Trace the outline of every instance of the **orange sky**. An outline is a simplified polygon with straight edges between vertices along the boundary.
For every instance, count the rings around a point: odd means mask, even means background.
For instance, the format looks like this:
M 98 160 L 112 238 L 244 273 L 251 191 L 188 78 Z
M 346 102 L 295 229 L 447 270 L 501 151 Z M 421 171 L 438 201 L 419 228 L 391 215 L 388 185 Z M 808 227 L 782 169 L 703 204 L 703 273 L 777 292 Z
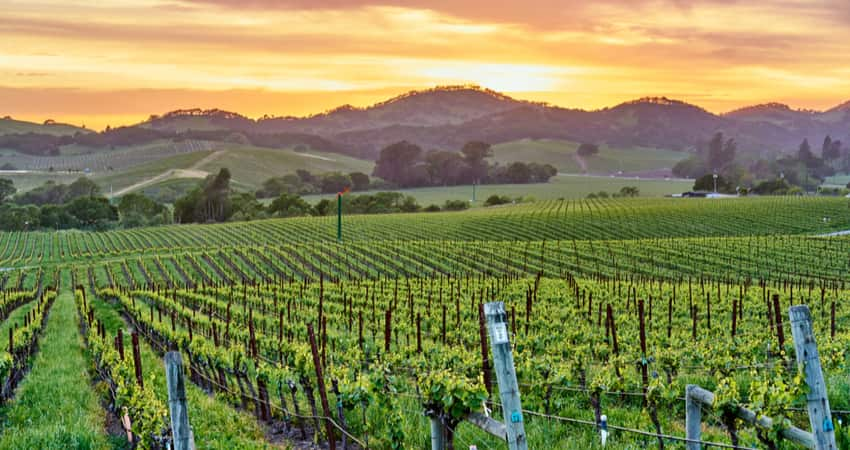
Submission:
M 779 101 L 806 108 L 826 109 L 850 98 L 850 2 L 844 0 L 525 0 L 521 1 L 463 0 L 112 0 L 100 2 L 60 0 L 4 0 L 0 13 L 0 115 L 39 121 L 49 118 L 97 128 L 140 121 L 152 114 L 187 107 L 219 107 L 252 116 L 309 114 L 347 103 L 364 106 L 408 90 L 448 84 L 477 84 L 526 99 L 546 101 L 566 107 L 599 108 L 642 96 L 661 95 L 681 99 L 719 113 L 753 103 Z

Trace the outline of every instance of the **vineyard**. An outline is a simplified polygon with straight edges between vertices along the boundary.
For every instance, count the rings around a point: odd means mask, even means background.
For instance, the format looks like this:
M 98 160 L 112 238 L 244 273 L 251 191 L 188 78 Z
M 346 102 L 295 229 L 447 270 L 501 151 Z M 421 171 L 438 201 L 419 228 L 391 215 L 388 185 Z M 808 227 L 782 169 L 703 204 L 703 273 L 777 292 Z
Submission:
M 82 154 L 45 157 L 35 157 L 27 155 L 0 156 L 0 164 L 8 163 L 20 170 L 39 171 L 63 171 L 82 172 L 86 170 L 97 173 L 122 170 L 172 156 L 198 152 L 209 152 L 214 146 L 211 142 L 190 140 L 182 142 L 159 141 L 143 146 L 114 149 L 107 152 L 95 152 Z
M 810 310 L 839 448 L 848 448 L 850 437 L 840 421 L 850 412 L 848 365 L 850 342 L 850 238 L 821 236 L 850 228 L 850 207 L 846 199 L 778 197 L 725 200 L 622 199 L 542 202 L 462 212 L 344 217 L 344 240 L 337 243 L 335 219 L 300 218 L 217 225 L 174 226 L 96 233 L 8 233 L 0 235 L 0 337 L 9 341 L 0 357 L 4 424 L 0 448 L 131 448 L 165 448 L 172 438 L 162 354 L 180 350 L 187 375 L 189 417 L 198 448 L 431 448 L 435 420 L 444 431 L 447 448 L 501 449 L 507 445 L 469 420 L 488 414 L 503 419 L 485 316 L 487 302 L 503 301 L 529 448 L 603 448 L 598 424 L 607 417 L 607 448 L 685 448 L 686 386 L 695 384 L 714 393 L 713 405 L 703 408 L 702 438 L 707 448 L 797 448 L 783 437 L 791 427 L 810 430 L 806 399 L 809 388 L 796 362 L 789 307 L 805 303 Z M 63 428 L 39 419 L 53 404 L 60 412 L 76 408 L 78 423 Z M 734 414 L 743 408 L 774 420 L 770 428 L 752 426 Z M 65 392 L 49 386 L 59 378 L 76 387 Z

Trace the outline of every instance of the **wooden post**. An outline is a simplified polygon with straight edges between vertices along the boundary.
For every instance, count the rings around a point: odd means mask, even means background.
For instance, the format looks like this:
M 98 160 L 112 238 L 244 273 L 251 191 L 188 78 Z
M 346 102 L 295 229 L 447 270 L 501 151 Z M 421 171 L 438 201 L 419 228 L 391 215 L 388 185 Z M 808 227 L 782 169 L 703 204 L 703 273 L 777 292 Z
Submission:
M 482 357 L 482 369 L 483 379 L 488 398 L 492 395 L 491 377 L 490 370 L 489 353 L 487 347 L 487 338 L 486 323 L 483 304 L 479 302 L 479 326 L 480 342 Z
M 180 352 L 172 351 L 165 354 L 166 377 L 168 394 L 168 399 L 173 439 L 174 450 L 194 450 L 195 446 L 191 428 L 189 422 L 185 388 L 185 381 L 182 362 L 182 357 Z
M 446 442 L 445 429 L 442 423 L 438 417 L 430 417 L 431 445 L 431 450 L 445 450 L 446 446 L 445 444 Z
M 313 329 L 312 324 L 308 324 L 308 333 L 317 379 L 317 386 L 319 390 L 323 412 L 325 417 L 326 431 L 330 450 L 336 450 L 336 442 L 333 427 L 330 421 L 331 415 L 327 397 L 322 371 L 322 367 Z
M 812 432 L 817 450 L 833 450 L 837 448 L 829 403 L 818 351 L 813 332 L 811 314 L 807 305 L 797 305 L 790 308 L 789 313 L 797 362 L 802 368 L 809 389 L 807 395 L 807 405 Z
M 142 373 L 141 360 L 139 345 L 139 340 L 137 332 L 133 331 L 131 336 L 132 342 L 135 373 L 137 382 L 140 388 L 144 389 L 144 385 Z
M 503 406 L 503 415 L 507 430 L 507 442 L 510 450 L 528 450 L 528 444 L 525 432 L 520 398 L 509 336 L 506 323 L 506 314 L 503 302 L 491 302 L 484 305 L 487 323 L 490 334 L 490 343 L 494 358 L 494 365 L 497 377 L 501 402 Z
M 701 406 L 693 396 L 695 391 L 696 385 L 687 385 L 685 398 L 686 406 L 686 438 L 690 440 L 697 441 L 701 440 Z M 686 443 L 686 450 L 701 450 L 701 445 L 697 442 L 689 442 Z

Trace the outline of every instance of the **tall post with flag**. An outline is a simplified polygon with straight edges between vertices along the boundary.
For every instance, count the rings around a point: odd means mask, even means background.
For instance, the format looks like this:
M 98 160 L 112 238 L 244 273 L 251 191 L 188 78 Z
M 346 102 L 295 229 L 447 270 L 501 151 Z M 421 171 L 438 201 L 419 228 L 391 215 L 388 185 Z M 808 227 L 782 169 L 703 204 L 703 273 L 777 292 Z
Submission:
M 350 187 L 346 186 L 342 191 L 338 192 L 337 197 L 338 203 L 337 207 L 338 211 L 337 236 L 338 242 L 342 242 L 342 196 L 350 191 Z

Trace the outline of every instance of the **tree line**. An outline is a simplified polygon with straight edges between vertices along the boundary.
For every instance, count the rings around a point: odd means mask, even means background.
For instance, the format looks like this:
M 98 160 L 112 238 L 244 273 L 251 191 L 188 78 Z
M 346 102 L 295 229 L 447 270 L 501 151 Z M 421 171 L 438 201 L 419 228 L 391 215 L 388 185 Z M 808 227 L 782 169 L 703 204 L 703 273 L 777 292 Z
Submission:
M 694 190 L 713 191 L 716 185 L 718 192 L 731 194 L 750 192 L 765 195 L 775 194 L 779 195 L 797 191 L 813 191 L 829 177 L 839 172 L 850 172 L 850 148 L 845 148 L 840 140 L 834 140 L 829 136 L 824 137 L 818 157 L 807 139 L 803 140 L 795 152 L 773 159 L 757 158 L 749 161 L 737 157 L 737 142 L 732 138 L 726 138 L 722 132 L 717 132 L 709 141 L 698 143 L 694 155 L 676 164 L 673 169 L 674 176 L 696 179 Z
M 493 156 L 490 144 L 478 141 L 469 142 L 458 152 L 442 150 L 424 151 L 418 146 L 405 140 L 390 145 L 382 149 L 372 174 L 400 188 L 435 186 L 449 186 L 469 184 L 506 184 L 544 183 L 557 174 L 557 169 L 549 164 L 515 162 L 505 165 L 489 162 L 485 159 Z
M 136 126 L 124 126 L 126 127 L 108 128 L 101 132 L 78 132 L 72 135 L 55 135 L 33 132 L 4 134 L 0 136 L 0 147 L 35 156 L 58 156 L 62 147 L 74 144 L 89 148 L 104 149 L 147 144 L 159 140 L 169 140 L 175 143 L 191 140 L 215 141 L 272 148 L 288 148 L 296 146 L 309 147 L 320 151 L 337 152 L 343 150 L 337 144 L 317 136 L 300 133 L 278 133 L 264 134 L 224 130 L 194 130 L 176 131 L 155 129 Z
M 210 175 L 194 189 L 176 201 L 174 205 L 174 222 L 179 223 L 205 223 L 253 220 L 278 217 L 325 216 L 337 213 L 337 202 L 329 199 L 323 199 L 311 205 L 296 192 L 281 191 L 267 206 L 261 202 L 259 193 L 235 192 L 230 185 L 231 177 L 229 170 L 223 167 L 218 174 Z M 433 204 L 426 206 L 420 205 L 414 197 L 397 192 L 379 192 L 372 194 L 347 194 L 342 197 L 342 211 L 346 214 L 372 214 L 452 211 L 467 209 L 470 205 L 464 200 L 450 200 L 440 205 Z M 294 177 L 300 180 L 320 179 L 324 178 L 302 170 Z M 346 186 L 340 186 L 338 192 L 342 191 Z
M 67 185 L 50 181 L 31 191 L 17 195 L 13 182 L 7 179 L 0 179 L 0 230 L 9 231 L 60 230 L 72 229 L 103 230 L 120 226 L 128 227 L 147 225 L 156 225 L 170 222 L 170 211 L 163 205 L 157 203 L 139 194 L 130 194 L 123 197 L 118 205 L 113 205 L 108 199 L 101 195 L 100 188 L 89 179 L 83 177 Z

